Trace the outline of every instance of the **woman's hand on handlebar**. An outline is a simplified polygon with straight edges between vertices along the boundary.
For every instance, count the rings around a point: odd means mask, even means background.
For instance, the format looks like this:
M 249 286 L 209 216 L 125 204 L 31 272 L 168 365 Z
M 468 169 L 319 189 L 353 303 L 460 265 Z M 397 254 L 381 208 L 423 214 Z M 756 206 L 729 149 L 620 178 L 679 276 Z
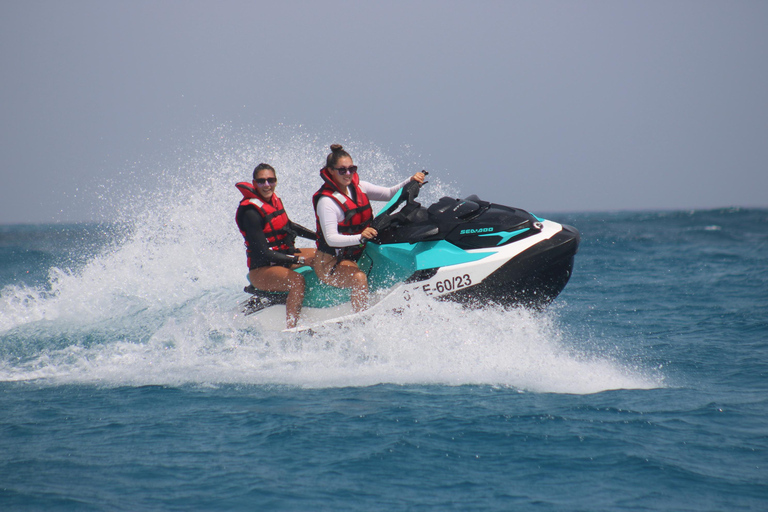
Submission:
M 420 183 L 421 184 L 423 184 L 425 179 L 425 174 L 422 172 L 418 172 L 411 177 L 411 181 L 416 181 Z
M 367 239 L 369 240 L 373 238 L 378 234 L 377 230 L 371 227 L 366 227 L 362 233 L 361 234 L 362 238 Z

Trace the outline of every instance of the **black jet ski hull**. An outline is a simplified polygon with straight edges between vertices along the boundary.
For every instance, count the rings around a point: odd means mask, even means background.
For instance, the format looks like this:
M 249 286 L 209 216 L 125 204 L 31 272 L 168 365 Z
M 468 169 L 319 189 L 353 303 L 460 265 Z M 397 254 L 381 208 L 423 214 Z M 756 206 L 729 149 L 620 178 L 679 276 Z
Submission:
M 477 285 L 461 289 L 440 297 L 440 299 L 457 302 L 470 307 L 480 307 L 493 303 L 507 307 L 521 306 L 537 308 L 546 307 L 560 294 L 567 284 L 572 274 L 574 262 L 580 239 L 579 232 L 570 226 L 563 226 L 563 230 L 552 237 L 526 250 L 499 268 Z

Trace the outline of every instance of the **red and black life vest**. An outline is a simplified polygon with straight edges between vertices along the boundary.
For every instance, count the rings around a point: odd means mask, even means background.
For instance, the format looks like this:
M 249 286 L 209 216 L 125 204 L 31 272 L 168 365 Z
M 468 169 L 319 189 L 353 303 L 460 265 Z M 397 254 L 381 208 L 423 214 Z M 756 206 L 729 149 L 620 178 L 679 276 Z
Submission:
M 368 197 L 359 187 L 359 177 L 356 173 L 352 175 L 352 182 L 349 187 L 353 189 L 355 201 L 341 191 L 331 178 L 328 168 L 323 168 L 320 173 L 324 183 L 321 187 L 313 196 L 313 204 L 316 218 L 317 244 L 318 249 L 329 254 L 335 254 L 336 249 L 341 249 L 341 256 L 345 259 L 357 260 L 363 252 L 363 245 L 340 248 L 331 247 L 324 238 L 317 213 L 317 205 L 320 198 L 324 196 L 332 199 L 341 207 L 344 217 L 343 221 L 338 224 L 338 234 L 349 235 L 359 234 L 372 223 L 373 215 Z
M 250 269 L 251 249 L 248 245 L 245 231 L 240 224 L 240 219 L 244 209 L 253 207 L 263 219 L 264 233 L 271 250 L 293 255 L 295 249 L 287 242 L 290 240 L 288 227 L 289 221 L 281 200 L 275 192 L 267 202 L 259 196 L 250 182 L 240 182 L 235 185 L 243 195 L 243 199 L 240 203 L 236 215 L 236 222 L 240 231 L 244 238 L 248 257 L 248 264 Z

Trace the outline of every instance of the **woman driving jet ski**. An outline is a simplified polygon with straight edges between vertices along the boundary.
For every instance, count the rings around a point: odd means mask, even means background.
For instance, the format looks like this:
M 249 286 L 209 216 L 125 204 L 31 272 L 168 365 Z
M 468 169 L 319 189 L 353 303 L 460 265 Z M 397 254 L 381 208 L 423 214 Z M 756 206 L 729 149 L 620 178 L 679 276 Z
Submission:
M 315 249 L 295 249 L 294 240 L 296 236 L 316 240 L 315 233 L 289 220 L 281 201 L 275 192 L 277 180 L 274 168 L 268 164 L 262 163 L 254 168 L 252 184 L 243 181 L 235 185 L 244 194 L 236 213 L 236 223 L 245 240 L 249 271 L 248 277 L 251 284 L 257 289 L 269 291 L 287 291 L 286 312 L 286 327 L 291 328 L 296 327 L 304 297 L 305 281 L 302 275 L 292 270 L 302 265 L 311 265 L 315 255 Z
M 326 284 L 340 288 L 350 288 L 352 308 L 356 312 L 366 309 L 368 304 L 368 286 L 366 274 L 359 269 L 356 262 L 362 254 L 365 242 L 376 236 L 378 231 L 369 226 L 373 218 L 369 200 L 388 201 L 404 186 L 411 181 L 424 182 L 424 174 L 419 172 L 401 183 L 389 188 L 379 186 L 360 180 L 351 156 L 338 144 L 333 144 L 325 166 L 320 172 L 324 183 L 312 197 L 317 223 L 317 244 L 318 250 L 313 267 L 319 279 Z

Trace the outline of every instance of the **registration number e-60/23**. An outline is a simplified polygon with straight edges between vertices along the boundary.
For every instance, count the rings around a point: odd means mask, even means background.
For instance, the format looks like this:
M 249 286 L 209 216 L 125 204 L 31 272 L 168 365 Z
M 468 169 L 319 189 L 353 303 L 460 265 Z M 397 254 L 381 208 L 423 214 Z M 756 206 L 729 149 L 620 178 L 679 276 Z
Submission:
M 422 289 L 426 295 L 432 295 L 436 293 L 440 294 L 463 288 L 472 285 L 472 280 L 468 273 L 460 276 L 453 276 L 452 278 L 448 278 L 432 283 L 423 284 Z

